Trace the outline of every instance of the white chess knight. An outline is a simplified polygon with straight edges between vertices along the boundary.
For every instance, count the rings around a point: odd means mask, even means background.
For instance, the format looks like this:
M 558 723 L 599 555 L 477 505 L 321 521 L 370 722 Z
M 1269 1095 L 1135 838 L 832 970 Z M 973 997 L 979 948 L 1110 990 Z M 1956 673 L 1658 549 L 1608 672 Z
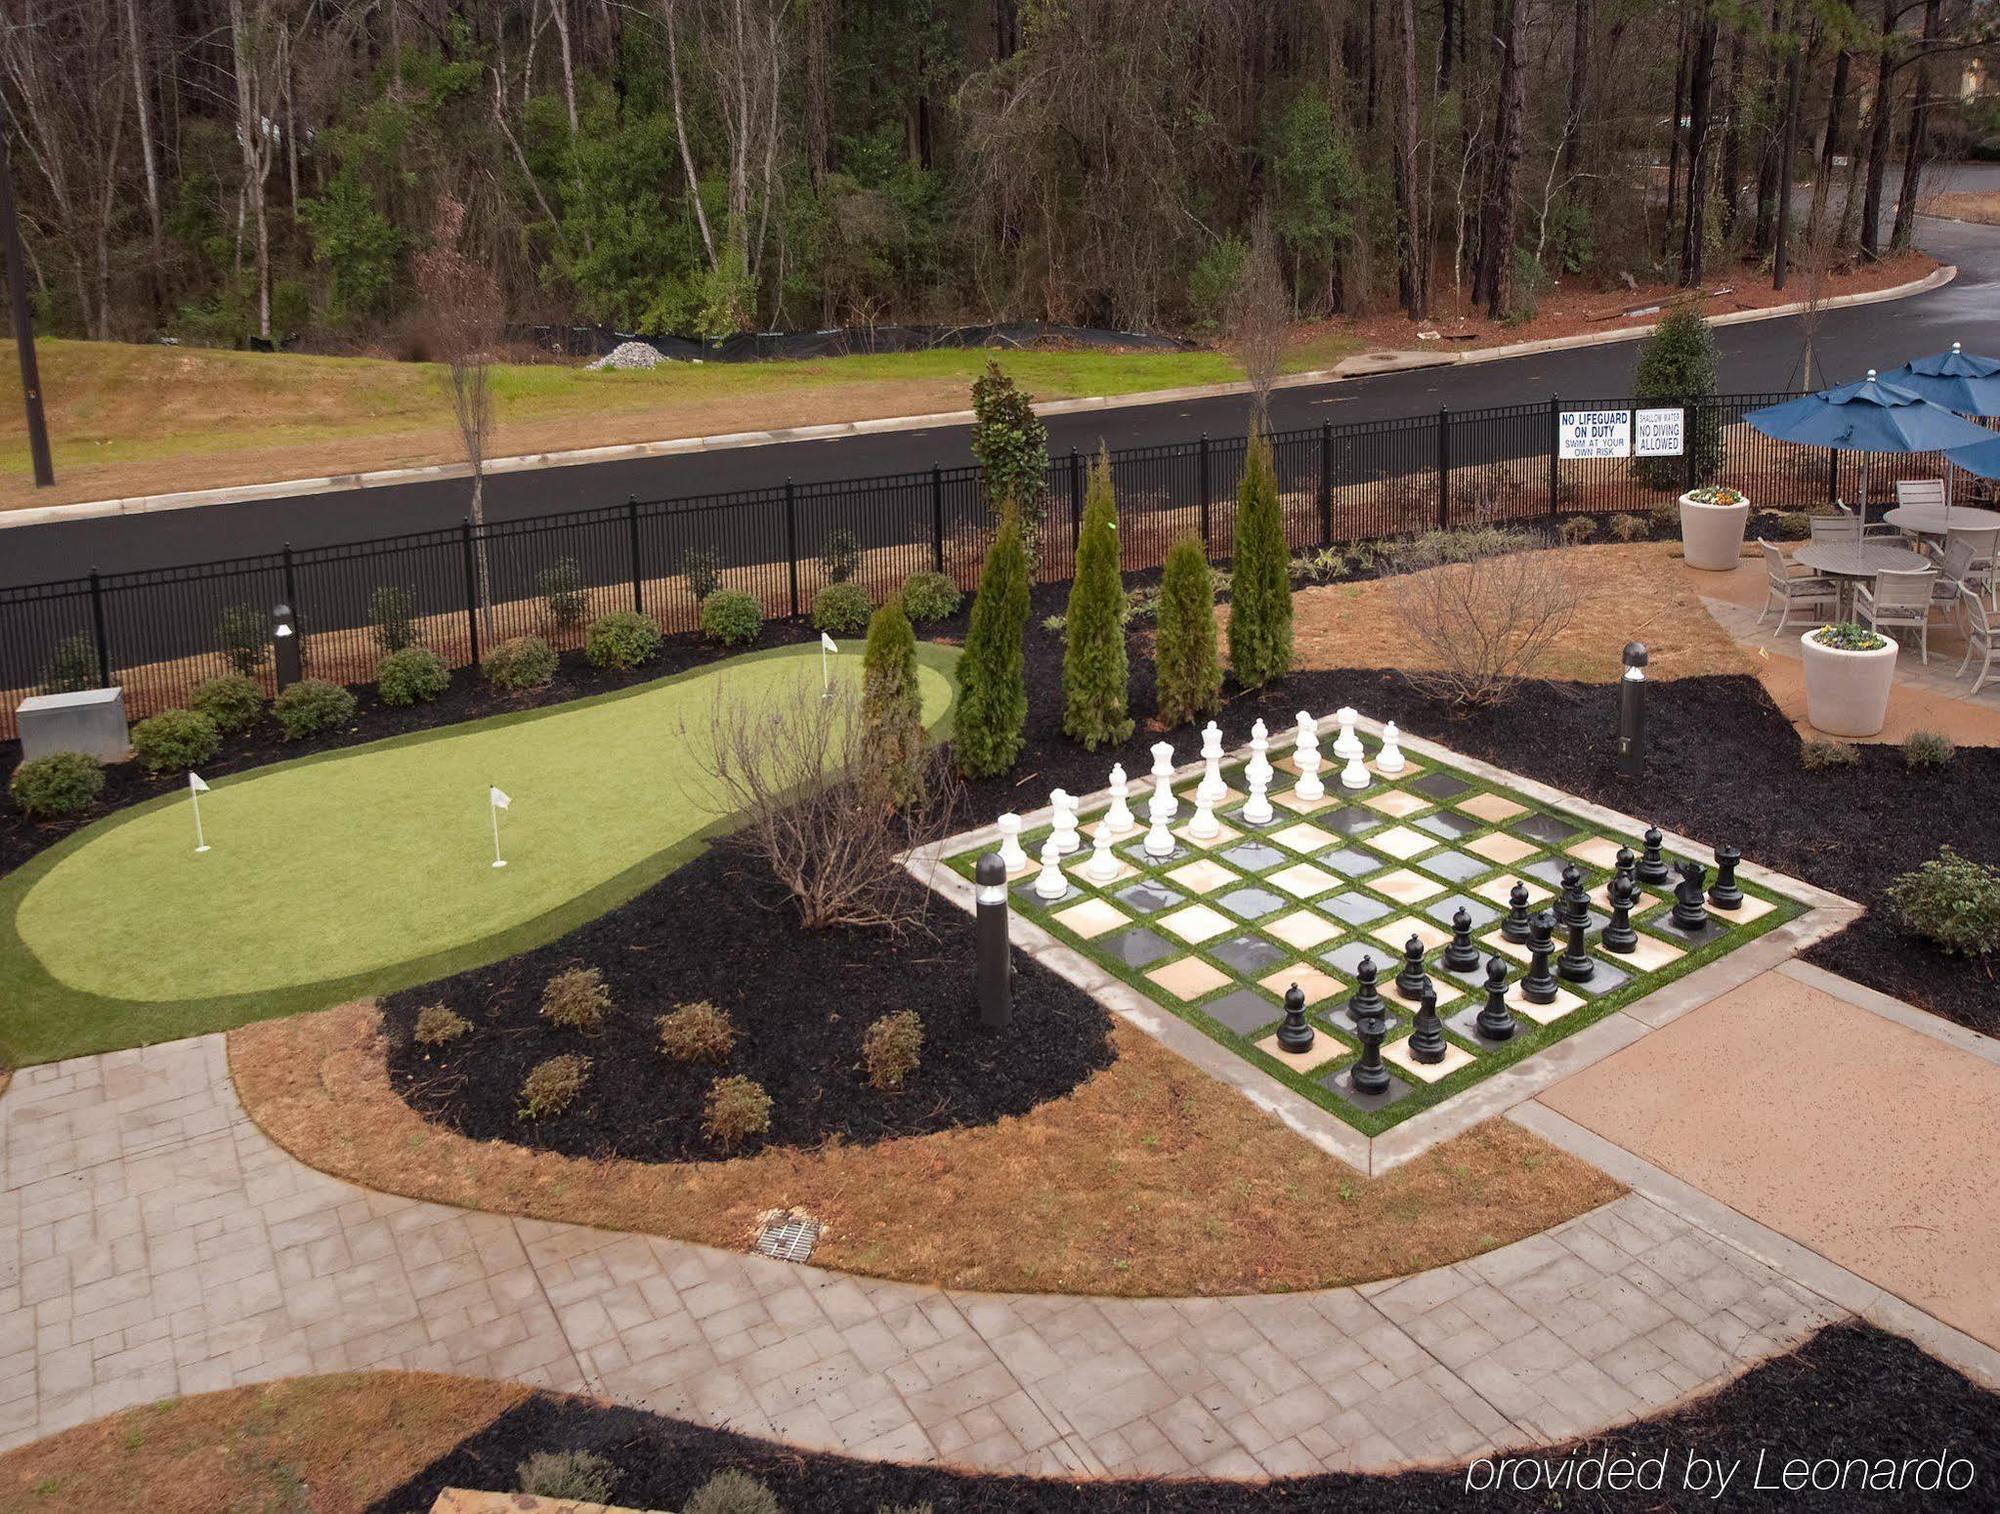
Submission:
M 1341 707 L 1335 714 L 1339 729 L 1331 749 L 1334 756 L 1345 761 L 1351 761 L 1361 755 L 1362 746 L 1354 728 L 1359 715 L 1352 707 Z
M 1022 819 L 1018 814 L 1006 813 L 999 816 L 997 823 L 1001 838 L 999 854 L 1006 872 L 1011 876 L 1025 871 L 1030 865 L 1030 860 L 1020 842 Z
M 1045 900 L 1060 899 L 1068 889 L 1068 882 L 1060 867 L 1060 851 L 1056 839 L 1052 835 L 1044 841 L 1041 852 L 1041 868 L 1034 886 L 1036 895 Z
M 1222 735 L 1218 724 L 1212 719 L 1203 730 L 1201 752 L 1206 765 L 1204 773 L 1196 792 L 1197 801 L 1205 798 L 1211 807 L 1221 802 L 1227 791 L 1221 772 L 1223 754 Z
M 1108 825 L 1114 835 L 1125 835 L 1138 827 L 1129 806 L 1129 785 L 1126 773 L 1121 764 L 1114 764 L 1110 776 L 1109 790 L 1111 795 L 1111 804 L 1104 818 L 1104 824 Z
M 1251 746 L 1252 755 L 1243 773 L 1248 793 L 1242 812 L 1244 820 L 1255 825 L 1268 824 L 1275 816 L 1267 793 L 1273 770 L 1267 758 L 1268 734 L 1265 724 L 1260 720 L 1254 724 Z
M 1077 822 L 1078 801 L 1061 788 L 1056 788 L 1051 795 L 1052 823 L 1051 838 L 1057 843 L 1059 852 L 1066 856 L 1078 850 L 1081 844 Z
M 1324 797 L 1324 787 L 1318 773 L 1322 761 L 1318 746 L 1318 722 L 1307 711 L 1299 711 L 1296 717 L 1297 738 L 1294 750 L 1294 762 L 1298 775 L 1295 792 L 1299 800 L 1315 802 Z
M 1377 753 L 1376 764 L 1377 771 L 1385 775 L 1400 773 L 1406 765 L 1405 760 L 1399 746 L 1399 730 L 1394 722 L 1385 723 L 1382 734 L 1382 743 Z
M 1118 860 L 1112 849 L 1112 832 L 1107 821 L 1101 820 L 1094 829 L 1092 857 L 1086 867 L 1086 873 L 1092 882 L 1101 884 L 1113 881 L 1118 873 Z

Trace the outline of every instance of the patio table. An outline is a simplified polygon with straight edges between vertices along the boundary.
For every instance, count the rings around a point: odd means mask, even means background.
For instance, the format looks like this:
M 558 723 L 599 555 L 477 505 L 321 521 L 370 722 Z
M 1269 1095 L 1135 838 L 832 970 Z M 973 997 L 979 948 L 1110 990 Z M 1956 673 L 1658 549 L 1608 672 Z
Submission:
M 1791 559 L 1836 580 L 1837 594 L 1837 618 L 1842 621 L 1851 620 L 1853 612 L 1854 585 L 1861 579 L 1871 579 L 1883 572 L 1913 572 L 1932 568 L 1930 561 L 1919 552 L 1877 542 L 1864 542 L 1858 545 L 1850 543 L 1816 543 L 1803 546 L 1794 552 Z
M 1883 522 L 1906 532 L 1924 535 L 1944 535 L 1949 530 L 1984 530 L 2000 528 L 2000 512 L 1968 506 L 1943 507 L 1923 505 L 1893 507 L 1882 516 Z

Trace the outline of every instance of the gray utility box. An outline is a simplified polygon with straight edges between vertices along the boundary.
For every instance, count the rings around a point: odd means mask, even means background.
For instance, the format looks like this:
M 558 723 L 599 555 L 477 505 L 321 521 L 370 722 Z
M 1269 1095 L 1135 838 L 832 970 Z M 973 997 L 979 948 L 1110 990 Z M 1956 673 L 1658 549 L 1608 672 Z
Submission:
M 17 707 L 17 723 L 24 761 L 60 752 L 75 752 L 90 755 L 106 763 L 123 762 L 131 753 L 122 687 L 114 687 L 67 693 L 31 696 Z

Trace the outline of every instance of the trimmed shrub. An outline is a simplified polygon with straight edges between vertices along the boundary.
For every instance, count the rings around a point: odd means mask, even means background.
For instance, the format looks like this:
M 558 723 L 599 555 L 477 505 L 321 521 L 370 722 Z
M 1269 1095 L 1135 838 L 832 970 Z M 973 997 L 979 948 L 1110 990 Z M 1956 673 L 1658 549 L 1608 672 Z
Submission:
M 95 757 L 80 753 L 58 751 L 20 764 L 9 779 L 9 796 L 23 813 L 35 819 L 65 818 L 85 811 L 99 796 L 105 785 L 103 766 Z
M 1592 516 L 1585 515 L 1565 518 L 1558 527 L 1558 538 L 1561 544 L 1568 546 L 1580 545 L 1591 541 L 1597 534 L 1598 524 Z
M 1125 635 L 1126 601 L 1121 572 L 1115 498 L 1107 452 L 1102 450 L 1092 467 L 1079 532 L 1074 575 L 1065 613 L 1063 672 L 1064 733 L 1090 751 L 1126 741 L 1135 725 L 1129 714 L 1128 663 Z
M 733 1048 L 737 1033 L 728 1015 L 707 1000 L 680 1005 L 657 1021 L 661 1051 L 671 1060 L 681 1062 L 704 1061 L 718 1063 L 725 1061 Z
M 377 665 L 376 676 L 377 696 L 383 704 L 393 707 L 406 707 L 435 700 L 449 689 L 451 678 L 450 672 L 441 656 L 427 647 L 412 646 L 383 657 Z
M 218 616 L 217 635 L 219 648 L 236 672 L 246 675 L 255 672 L 270 656 L 270 620 L 266 612 L 257 605 L 244 603 L 225 607 Z
M 975 418 L 970 446 L 981 467 L 981 479 L 989 509 L 1004 522 L 1010 514 L 1028 537 L 1038 533 L 1044 511 L 1048 456 L 1046 427 L 1034 413 L 1030 397 L 1021 391 L 995 360 L 990 360 L 980 378 L 973 383 L 971 395 Z
M 537 586 L 546 608 L 551 626 L 558 632 L 570 631 L 583 624 L 588 615 L 588 597 L 580 565 L 574 556 L 563 556 L 537 574 Z
M 1683 308 L 1665 315 L 1642 346 L 1635 365 L 1632 393 L 1638 406 L 1687 406 L 1685 437 L 1696 477 L 1709 477 L 1721 463 L 1722 447 L 1719 420 L 1713 406 L 1699 403 L 1717 392 L 1717 349 L 1709 325 L 1696 311 Z M 1683 487 L 1691 459 L 1686 456 L 1636 458 L 1633 463 L 1633 474 L 1649 487 L 1662 489 Z
M 942 573 L 926 571 L 910 575 L 903 586 L 902 597 L 905 613 L 913 624 L 929 624 L 945 620 L 956 613 L 962 600 L 961 592 L 953 581 Z
M 1168 553 L 1161 584 L 1156 651 L 1158 719 L 1171 728 L 1218 712 L 1222 677 L 1218 662 L 1212 573 L 1200 540 L 1188 534 L 1177 540 Z
M 1788 511 L 1777 514 L 1775 531 L 1778 540 L 1799 541 L 1806 540 L 1811 535 L 1811 515 L 1802 511 Z
M 900 807 L 915 796 L 923 782 L 925 737 L 913 630 L 898 597 L 893 597 L 870 618 L 864 659 L 862 713 L 870 772 L 880 777 L 885 799 Z
M 861 544 L 855 533 L 845 528 L 835 528 L 826 535 L 819 554 L 820 562 L 830 584 L 841 584 L 851 580 L 861 560 Z
M 760 1481 L 739 1469 L 729 1468 L 715 1474 L 692 1494 L 683 1507 L 684 1514 L 781 1514 L 781 1508 L 774 1494 Z
M 634 611 L 615 611 L 599 617 L 591 623 L 586 639 L 585 654 L 591 665 L 600 669 L 624 671 L 642 666 L 657 655 L 663 639 L 660 627 L 650 616 Z
M 868 626 L 873 607 L 866 592 L 860 585 L 851 582 L 837 581 L 823 588 L 815 597 L 811 617 L 812 623 L 816 629 L 835 636 L 852 636 L 858 634 Z
M 762 614 L 758 600 L 747 592 L 718 589 L 702 602 L 700 620 L 702 631 L 711 639 L 728 646 L 745 645 L 755 641 L 761 632 Z
M 557 655 L 545 639 L 534 634 L 504 640 L 488 653 L 482 663 L 482 674 L 486 681 L 503 690 L 518 692 L 546 686 L 553 678 L 558 662 Z
M 263 690 L 255 680 L 244 675 L 232 673 L 209 678 L 196 686 L 189 698 L 190 708 L 214 721 L 218 730 L 225 735 L 238 734 L 250 728 L 262 714 L 264 706 Z
M 619 1469 L 604 1455 L 586 1450 L 537 1451 L 516 1468 L 520 1491 L 540 1498 L 601 1504 L 608 1503 L 621 1476 Z
M 699 605 L 719 588 L 720 578 L 719 560 L 716 553 L 707 549 L 692 548 L 683 553 L 682 571 L 688 582 L 690 591 Z
M 1627 513 L 1619 513 L 1611 516 L 1606 523 L 1606 534 L 1613 540 L 1620 543 L 1631 543 L 1647 539 L 1650 534 L 1650 526 L 1644 517 Z
M 1956 754 L 1955 744 L 1948 735 L 1934 730 L 1919 730 L 1911 734 L 1902 745 L 1902 753 L 1907 767 L 1912 770 L 1930 770 L 1941 768 L 1950 763 Z
M 415 644 L 417 639 L 414 624 L 416 597 L 410 589 L 397 585 L 380 585 L 372 592 L 369 603 L 368 620 L 377 644 L 385 654 L 392 654 Z
M 442 1046 L 457 1040 L 470 1030 L 470 1022 L 446 1005 L 440 1003 L 423 1006 L 419 1011 L 414 1025 L 413 1038 L 417 1044 L 428 1047 Z
M 100 680 L 100 670 L 94 642 L 89 634 L 75 633 L 57 641 L 41 671 L 36 692 L 44 694 L 78 692 L 98 687 Z
M 953 747 L 960 770 L 969 777 L 994 777 L 1011 770 L 1025 744 L 1027 710 L 1024 637 L 1029 608 L 1029 571 L 1018 518 L 1005 517 L 989 551 L 971 614 L 965 647 L 956 668 L 960 694 L 955 718 Z
M 1678 501 L 1667 501 L 1652 506 L 1647 513 L 1647 518 L 1655 537 L 1661 539 L 1673 539 L 1678 537 L 1680 525 Z
M 1230 671 L 1243 689 L 1258 689 L 1291 669 L 1293 651 L 1293 615 L 1284 527 L 1269 439 L 1260 433 L 1250 438 L 1239 492 L 1228 638 Z
M 296 740 L 328 730 L 345 723 L 353 717 L 357 707 L 355 698 L 346 688 L 326 680 L 307 678 L 281 692 L 272 704 L 272 714 L 283 730 L 287 740 Z
M 206 716 L 187 709 L 168 709 L 133 725 L 130 738 L 136 758 L 147 771 L 155 775 L 191 769 L 213 757 L 221 746 L 220 734 L 213 720 Z
M 765 1134 L 769 1130 L 772 1101 L 761 1085 L 744 1076 L 736 1075 L 713 1079 L 705 1101 L 702 1126 L 705 1134 L 724 1150 L 731 1149 L 751 1136 Z
M 2000 867 L 1966 858 L 1946 843 L 1934 858 L 1895 879 L 1884 892 L 1893 922 L 1903 931 L 1930 941 L 1948 955 L 1987 957 L 2000 948 Z
M 568 969 L 554 975 L 545 983 L 539 1013 L 556 1027 L 592 1032 L 598 1030 L 613 1006 L 611 995 L 600 970 L 594 967 Z
M 519 1119 L 537 1120 L 561 1114 L 570 1105 L 586 1083 L 591 1063 L 590 1059 L 576 1054 L 562 1054 L 537 1063 L 525 1077 L 520 1090 Z
M 1800 765 L 1806 772 L 1819 772 L 1854 767 L 1861 758 L 1858 749 L 1852 742 L 1836 739 L 1810 738 L 1800 744 Z
M 876 1019 L 865 1032 L 862 1051 L 863 1062 L 870 1085 L 881 1092 L 899 1089 L 919 1065 L 923 1036 L 922 1021 L 915 1011 L 903 1010 Z

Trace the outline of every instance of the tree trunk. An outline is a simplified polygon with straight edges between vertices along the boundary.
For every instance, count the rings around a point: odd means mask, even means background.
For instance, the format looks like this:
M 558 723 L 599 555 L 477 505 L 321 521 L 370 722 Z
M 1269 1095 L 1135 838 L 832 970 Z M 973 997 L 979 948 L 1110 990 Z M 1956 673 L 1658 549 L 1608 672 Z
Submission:
M 1772 243 L 1775 203 L 1776 141 L 1768 128 L 1763 132 L 1758 157 L 1755 222 L 1752 237 L 1752 250 L 1759 254 L 1767 252 Z M 1764 77 L 1760 92 L 1759 120 L 1767 123 L 1776 120 L 1780 108 L 1783 55 L 1776 41 L 1787 19 L 1784 0 L 1773 0 L 1768 27 L 1769 44 L 1764 63 Z
M 1588 56 L 1590 7 L 1589 0 L 1574 0 L 1569 82 L 1568 118 L 1571 125 L 1565 136 L 1562 153 L 1562 171 L 1566 178 L 1575 175 L 1578 158 L 1578 145 L 1587 121 Z
M 1671 244 L 1678 205 L 1681 157 L 1681 127 L 1688 81 L 1687 20 L 1684 10 L 1680 19 L 1677 43 L 1677 61 L 1672 109 L 1668 124 L 1670 143 L 1666 210 L 1660 245 L 1663 258 Z
M 1399 292 L 1403 306 L 1413 322 L 1427 318 L 1429 303 L 1429 252 L 1423 228 L 1419 186 L 1416 73 L 1417 34 L 1415 0 L 1400 0 L 1398 15 L 1400 82 L 1395 173 L 1398 208 Z
M 1709 132 L 1714 60 L 1718 22 L 1711 12 L 1698 22 L 1689 85 L 1688 199 L 1684 220 L 1681 253 L 1680 284 L 1690 288 L 1698 287 L 1702 279 L 1705 250 L 1708 189 Z
M 1860 245 L 1864 254 L 1872 259 L 1879 254 L 1882 196 L 1891 136 L 1894 76 L 1894 42 L 1898 15 L 1897 0 L 1884 0 L 1882 11 L 1881 46 L 1871 124 L 1869 155 L 1861 214 Z
M 1443 0 L 1442 21 L 1436 77 L 1438 95 L 1450 93 L 1452 85 L 1456 25 L 1460 0 Z
M 1728 76 L 1724 91 L 1726 122 L 1719 172 L 1722 227 L 1725 238 L 1733 238 L 1739 218 L 1742 144 L 1741 121 L 1741 96 L 1746 47 L 1744 35 L 1740 29 L 1732 28 Z
M 1923 47 L 1919 54 L 1915 75 L 1904 165 L 1891 236 L 1891 251 L 1906 251 L 1912 244 L 1916 212 L 1925 158 L 1932 77 L 1928 47 L 1937 35 L 1939 0 L 1926 0 L 1922 33 Z
M 1837 53 L 1830 88 L 1825 126 L 1819 151 L 1811 209 L 1807 230 L 1808 243 L 1816 240 L 1828 206 L 1836 159 L 1840 154 L 1851 59 L 1850 53 L 1844 48 Z
M 1778 173 L 1778 201 L 1776 211 L 1776 230 L 1773 253 L 1773 288 L 1778 291 L 1785 288 L 1788 269 L 1789 237 L 1792 216 L 1792 176 L 1797 147 L 1797 130 L 1802 69 L 1802 49 L 1798 39 L 1794 37 L 1786 67 L 1786 103 L 1781 128 Z
M 157 257 L 162 243 L 162 218 L 157 159 L 152 126 L 151 104 L 145 76 L 146 55 L 138 22 L 137 0 L 125 0 L 124 9 L 133 80 L 152 245 Z
M 255 58 L 257 39 L 253 36 L 241 0 L 230 0 L 230 15 L 237 94 L 238 134 L 244 174 L 244 192 L 254 225 L 260 337 L 267 341 L 271 338 L 270 311 L 270 250 L 266 198 L 266 176 L 269 159 L 268 140 L 264 134 L 258 74 Z
M 807 166 L 811 182 L 816 191 L 832 169 L 833 107 L 831 78 L 835 20 L 833 0 L 804 0 L 804 105 Z M 1011 8 L 1002 0 L 995 7 L 996 40 L 1000 32 L 1005 9 L 1011 22 Z
M 1511 285 L 1513 237 L 1518 195 L 1517 177 L 1523 149 L 1524 81 L 1521 53 L 1525 38 L 1527 0 L 1511 0 L 1501 54 L 1492 181 L 1487 201 L 1487 220 L 1482 239 L 1480 276 L 1475 282 L 1474 299 L 1486 302 L 1490 319 L 1499 320 L 1507 311 Z

